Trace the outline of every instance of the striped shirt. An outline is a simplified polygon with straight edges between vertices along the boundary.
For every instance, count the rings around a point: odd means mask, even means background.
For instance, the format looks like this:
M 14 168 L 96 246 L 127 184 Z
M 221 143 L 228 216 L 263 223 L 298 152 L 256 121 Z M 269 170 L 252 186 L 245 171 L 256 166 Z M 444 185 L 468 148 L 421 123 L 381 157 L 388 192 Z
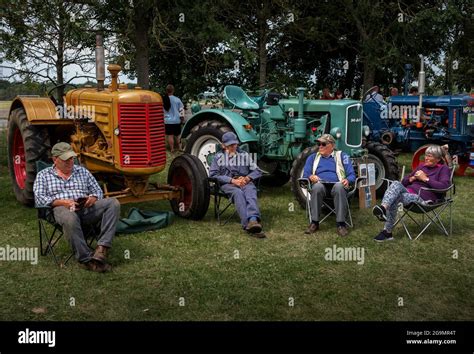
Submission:
M 76 200 L 82 197 L 95 196 L 99 199 L 103 199 L 103 193 L 97 181 L 88 170 L 83 167 L 74 165 L 71 176 L 66 180 L 59 176 L 56 169 L 53 167 L 46 168 L 37 174 L 33 189 L 35 198 L 35 203 L 37 207 L 44 206 L 50 206 L 54 200 L 63 199 Z

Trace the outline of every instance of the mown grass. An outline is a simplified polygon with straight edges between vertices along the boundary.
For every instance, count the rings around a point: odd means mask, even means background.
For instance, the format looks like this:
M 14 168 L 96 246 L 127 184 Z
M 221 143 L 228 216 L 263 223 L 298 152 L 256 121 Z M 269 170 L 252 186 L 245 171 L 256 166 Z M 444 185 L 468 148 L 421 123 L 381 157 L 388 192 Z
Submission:
M 61 269 L 55 266 L 50 257 L 41 257 L 38 264 L 0 261 L 0 320 L 176 320 L 180 321 L 229 320 L 308 320 L 313 321 L 344 320 L 472 320 L 474 316 L 473 283 L 474 255 L 471 202 L 474 198 L 473 178 L 456 178 L 457 192 L 454 207 L 454 234 L 449 239 L 435 230 L 415 242 L 410 242 L 399 227 L 395 232 L 396 241 L 379 245 L 371 240 L 382 226 L 371 214 L 370 210 L 359 210 L 354 202 L 352 209 L 355 226 L 347 239 L 336 236 L 333 220 L 322 225 L 322 230 L 315 236 L 303 235 L 307 218 L 294 200 L 288 185 L 281 188 L 265 188 L 260 199 L 261 210 L 268 238 L 263 240 L 250 238 L 240 230 L 237 220 L 221 227 L 213 220 L 212 203 L 204 221 L 191 221 L 175 218 L 173 224 L 163 230 L 116 237 L 110 260 L 115 269 L 110 274 L 97 274 L 83 270 L 74 262 Z M 0 175 L 0 221 L 0 246 L 36 247 L 39 243 L 35 210 L 20 206 L 14 198 L 9 177 L 2 156 Z M 365 263 L 325 261 L 325 248 L 340 247 L 364 247 Z M 137 205 L 143 209 L 171 210 L 167 201 Z M 59 253 L 68 254 L 66 242 L 59 244 Z M 136 205 L 122 206 L 122 216 L 130 208 Z M 400 160 L 407 165 L 410 157 L 406 155 Z M 453 250 L 458 250 L 459 258 L 453 260 Z M 125 251 L 130 251 L 130 260 L 124 257 Z M 72 297 L 76 306 L 71 306 Z M 398 305 L 403 297 L 403 306 Z M 158 179 L 166 178 L 164 173 Z

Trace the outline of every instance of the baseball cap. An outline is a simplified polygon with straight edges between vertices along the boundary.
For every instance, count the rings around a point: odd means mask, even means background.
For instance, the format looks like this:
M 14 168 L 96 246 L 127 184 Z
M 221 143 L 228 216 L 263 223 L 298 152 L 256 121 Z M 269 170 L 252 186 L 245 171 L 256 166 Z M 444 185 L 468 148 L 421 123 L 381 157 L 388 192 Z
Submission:
M 62 160 L 65 161 L 72 157 L 76 157 L 77 155 L 73 150 L 70 144 L 63 142 L 61 142 L 54 145 L 51 151 L 52 156 L 54 157 L 58 157 Z
M 317 141 L 322 142 L 335 144 L 335 140 L 331 134 L 323 134 L 322 136 L 317 139 Z
M 222 137 L 222 143 L 226 146 L 228 146 L 234 144 L 239 144 L 239 141 L 235 133 L 231 132 L 226 132 Z

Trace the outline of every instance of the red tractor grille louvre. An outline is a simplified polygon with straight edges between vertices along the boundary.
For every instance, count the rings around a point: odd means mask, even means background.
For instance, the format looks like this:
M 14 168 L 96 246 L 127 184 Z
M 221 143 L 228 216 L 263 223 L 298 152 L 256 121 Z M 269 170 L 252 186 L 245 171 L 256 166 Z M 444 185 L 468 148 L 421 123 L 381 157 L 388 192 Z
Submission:
M 149 103 L 147 104 L 119 104 L 119 128 L 120 132 L 119 136 L 121 167 L 139 168 L 156 167 L 166 164 L 166 157 L 165 136 L 163 108 L 161 103 Z

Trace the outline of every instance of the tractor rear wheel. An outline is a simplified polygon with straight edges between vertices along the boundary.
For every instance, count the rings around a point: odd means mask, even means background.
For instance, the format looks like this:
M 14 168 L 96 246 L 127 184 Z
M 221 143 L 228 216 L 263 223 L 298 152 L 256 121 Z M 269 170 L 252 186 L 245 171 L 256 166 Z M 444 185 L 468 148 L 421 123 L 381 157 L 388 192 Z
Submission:
M 51 147 L 49 135 L 46 128 L 30 125 L 23 107 L 13 110 L 9 118 L 8 125 L 7 145 L 8 149 L 8 166 L 16 199 L 21 203 L 27 206 L 34 206 L 33 186 L 36 176 L 36 161 L 41 160 L 46 161 L 50 161 L 49 152 Z
M 315 146 L 309 147 L 303 150 L 297 157 L 293 162 L 293 164 L 290 173 L 291 189 L 296 199 L 299 203 L 303 209 L 306 209 L 306 198 L 307 192 L 301 188 L 298 182 L 298 179 L 303 177 L 304 168 L 307 158 L 312 154 L 317 152 L 318 148 Z
M 261 182 L 264 185 L 271 187 L 279 187 L 283 186 L 288 182 L 290 178 L 289 174 L 279 170 L 274 171 L 271 175 L 265 176 L 262 177 Z
M 185 152 L 195 156 L 201 161 L 204 166 L 207 173 L 209 173 L 209 169 L 216 152 L 216 144 L 220 144 L 224 133 L 234 131 L 227 124 L 216 120 L 208 120 L 199 123 L 191 129 L 190 133 L 186 138 L 186 143 Z
M 184 218 L 195 220 L 201 220 L 206 214 L 209 206 L 210 194 L 210 190 L 206 171 L 203 165 L 196 156 L 188 154 L 184 154 L 175 158 L 171 163 L 168 174 L 168 184 L 183 189 L 183 195 L 181 200 L 169 200 L 174 213 Z
M 377 195 L 378 197 L 382 197 L 388 185 L 381 179 L 384 178 L 391 180 L 399 180 L 399 168 L 394 153 L 386 146 L 380 143 L 374 142 L 368 142 L 365 148 L 368 149 L 368 163 L 374 163 L 375 167 L 375 184 Z

